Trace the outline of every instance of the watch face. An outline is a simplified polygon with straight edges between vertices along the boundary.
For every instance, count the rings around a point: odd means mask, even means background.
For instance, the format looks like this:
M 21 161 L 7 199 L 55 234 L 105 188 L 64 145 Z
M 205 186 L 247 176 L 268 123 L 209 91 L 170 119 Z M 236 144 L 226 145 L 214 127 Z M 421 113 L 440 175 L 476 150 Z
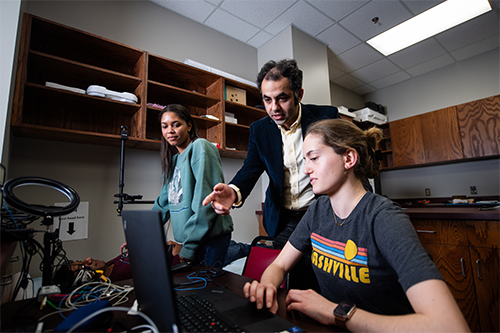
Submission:
M 356 308 L 356 307 L 352 302 L 346 301 L 341 301 L 335 309 L 334 312 L 335 317 L 345 320 L 350 318 L 354 312 Z

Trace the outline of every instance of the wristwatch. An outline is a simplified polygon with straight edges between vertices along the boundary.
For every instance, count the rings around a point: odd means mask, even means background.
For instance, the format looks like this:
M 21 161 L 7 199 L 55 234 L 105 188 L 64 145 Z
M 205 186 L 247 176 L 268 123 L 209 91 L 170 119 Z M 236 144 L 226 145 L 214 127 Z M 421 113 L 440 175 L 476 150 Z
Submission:
M 334 316 L 337 324 L 339 322 L 344 322 L 350 319 L 356 310 L 356 305 L 353 303 L 349 301 L 342 301 L 338 303 L 338 305 L 334 310 Z

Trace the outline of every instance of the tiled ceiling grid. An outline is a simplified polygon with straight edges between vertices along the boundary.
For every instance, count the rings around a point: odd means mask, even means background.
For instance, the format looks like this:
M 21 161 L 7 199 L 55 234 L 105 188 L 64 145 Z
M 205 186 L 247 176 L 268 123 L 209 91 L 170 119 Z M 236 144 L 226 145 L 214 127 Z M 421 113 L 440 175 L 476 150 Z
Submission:
M 444 1 L 445 0 L 149 0 L 161 6 L 254 47 L 258 48 L 289 26 L 292 25 L 327 45 L 328 51 L 330 81 L 362 95 L 372 92 L 454 63 L 489 51 L 499 47 L 499 0 L 490 0 L 493 10 L 426 40 L 386 57 L 367 44 L 366 40 Z M 378 16 L 378 23 L 371 21 Z

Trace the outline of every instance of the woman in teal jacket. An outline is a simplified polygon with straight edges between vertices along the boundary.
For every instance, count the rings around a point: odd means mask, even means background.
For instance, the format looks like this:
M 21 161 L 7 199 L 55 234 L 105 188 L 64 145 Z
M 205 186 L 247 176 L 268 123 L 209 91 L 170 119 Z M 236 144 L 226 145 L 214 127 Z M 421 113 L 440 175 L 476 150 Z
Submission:
M 216 214 L 210 206 L 206 207 L 202 205 L 203 199 L 211 192 L 214 185 L 224 180 L 220 157 L 217 149 L 213 144 L 197 135 L 195 124 L 188 110 L 183 106 L 176 104 L 171 104 L 164 108 L 160 115 L 162 135 L 161 146 L 161 161 L 163 177 L 163 184 L 160 195 L 156 199 L 153 209 L 161 210 L 164 223 L 170 218 L 175 241 L 182 243 L 182 249 L 180 253 L 181 262 L 188 262 L 194 265 L 206 264 L 213 265 L 218 263 L 223 264 L 233 229 L 233 223 L 230 216 L 223 216 Z

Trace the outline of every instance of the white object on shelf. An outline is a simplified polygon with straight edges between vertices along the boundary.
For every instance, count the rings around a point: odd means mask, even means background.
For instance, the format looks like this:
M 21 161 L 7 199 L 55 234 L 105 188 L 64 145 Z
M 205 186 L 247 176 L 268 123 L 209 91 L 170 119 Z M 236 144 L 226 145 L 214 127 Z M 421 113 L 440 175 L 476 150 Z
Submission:
M 188 58 L 186 58 L 184 62 L 184 63 L 197 68 L 202 69 L 227 78 L 255 87 L 257 87 L 256 83 L 252 81 L 244 79 L 234 75 L 215 68 L 200 63 L 195 61 Z
M 225 117 L 225 121 L 229 123 L 237 124 L 238 123 L 236 118 L 232 117 L 226 115 Z
M 339 113 L 346 116 L 353 118 L 357 117 L 355 116 L 357 115 L 353 113 L 347 110 L 349 109 L 344 106 L 339 106 L 338 109 Z
M 126 92 L 118 92 L 106 89 L 105 87 L 97 85 L 92 85 L 87 88 L 86 94 L 91 96 L 95 96 L 107 98 L 123 102 L 133 103 L 137 103 L 138 99 L 134 94 Z
M 214 120 L 219 121 L 219 118 L 216 117 L 212 115 L 201 115 L 200 118 L 206 118 Z
M 366 122 L 370 122 L 376 124 L 383 124 L 387 122 L 387 116 L 375 111 L 368 108 L 364 108 L 353 112 L 356 116 L 354 119 L 355 121 Z
M 86 94 L 86 92 L 84 89 L 74 88 L 76 87 L 71 87 L 47 81 L 45 84 L 45 86 L 52 88 L 60 89 L 69 91 L 82 94 Z

